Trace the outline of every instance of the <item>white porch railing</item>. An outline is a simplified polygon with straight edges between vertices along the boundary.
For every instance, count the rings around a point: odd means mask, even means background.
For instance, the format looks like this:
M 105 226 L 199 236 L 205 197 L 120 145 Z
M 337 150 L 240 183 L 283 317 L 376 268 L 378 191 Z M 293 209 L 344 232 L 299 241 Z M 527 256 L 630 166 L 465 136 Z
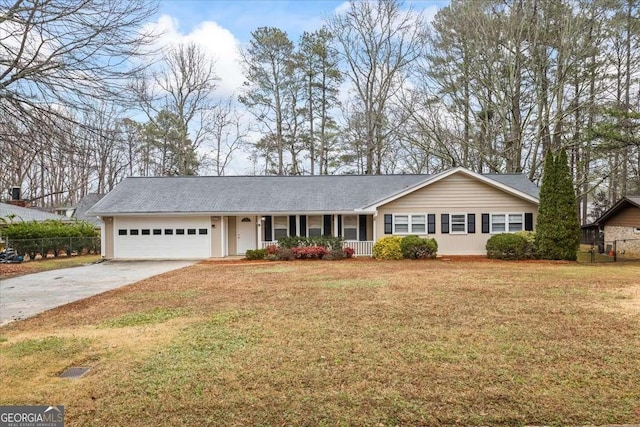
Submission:
M 343 241 L 343 248 L 351 248 L 355 250 L 354 256 L 372 256 L 373 241 Z M 278 246 L 278 241 L 273 241 L 268 242 L 262 241 L 262 250 L 272 245 Z
M 373 241 L 343 241 L 343 248 L 347 248 L 347 247 L 351 248 L 355 250 L 354 256 L 372 256 Z

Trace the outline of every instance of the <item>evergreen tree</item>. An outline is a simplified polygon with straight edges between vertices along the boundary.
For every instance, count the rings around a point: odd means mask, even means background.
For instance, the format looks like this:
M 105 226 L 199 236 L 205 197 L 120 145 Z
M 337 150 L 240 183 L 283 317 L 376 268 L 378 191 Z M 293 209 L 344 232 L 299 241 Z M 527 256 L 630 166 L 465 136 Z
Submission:
M 553 259 L 552 255 L 556 244 L 554 236 L 558 234 L 555 207 L 555 199 L 554 194 L 556 186 L 555 162 L 552 154 L 549 150 L 545 156 L 542 181 L 539 197 L 539 208 L 536 227 L 536 245 L 538 258 L 547 259 Z
M 566 152 L 563 148 L 555 160 L 556 188 L 555 193 L 555 197 L 557 205 L 559 228 L 557 238 L 557 251 L 558 259 L 569 260 L 575 261 L 580 243 L 580 222 L 578 216 L 578 212 L 577 201 L 571 172 Z
M 538 256 L 543 259 L 562 260 L 575 260 L 579 244 L 579 237 L 580 227 L 577 212 L 577 205 L 573 183 L 565 150 L 561 151 L 555 159 L 551 152 L 546 153 L 542 184 L 540 192 L 540 202 L 536 230 L 536 243 Z

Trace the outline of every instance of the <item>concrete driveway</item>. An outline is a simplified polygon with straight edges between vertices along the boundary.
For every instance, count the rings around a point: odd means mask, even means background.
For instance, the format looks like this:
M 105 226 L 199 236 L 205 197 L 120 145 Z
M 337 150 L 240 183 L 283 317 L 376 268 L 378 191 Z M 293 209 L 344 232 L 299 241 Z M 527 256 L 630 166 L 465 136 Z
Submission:
M 30 274 L 0 281 L 0 325 L 16 320 L 27 318 L 50 309 L 95 295 L 160 274 L 194 264 L 197 261 L 108 261 L 102 263 Z

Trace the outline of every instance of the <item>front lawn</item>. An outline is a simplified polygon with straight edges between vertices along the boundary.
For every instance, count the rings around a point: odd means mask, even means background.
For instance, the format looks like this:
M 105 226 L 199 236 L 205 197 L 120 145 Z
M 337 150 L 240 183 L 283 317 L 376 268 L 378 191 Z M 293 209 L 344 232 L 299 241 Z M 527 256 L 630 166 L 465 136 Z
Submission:
M 337 262 L 204 262 L 70 305 L 0 328 L 0 404 L 65 404 L 66 425 L 275 425 L 593 425 L 633 423 L 640 419 L 640 266 L 636 264 L 581 265 L 576 263 L 475 261 L 417 261 L 348 260 Z M 56 377 L 69 366 L 91 366 L 89 374 L 75 381 Z
M 92 263 L 101 259 L 101 255 L 81 255 L 77 256 L 62 256 L 23 262 L 19 263 L 0 264 L 0 280 L 12 277 L 45 271 L 80 266 Z

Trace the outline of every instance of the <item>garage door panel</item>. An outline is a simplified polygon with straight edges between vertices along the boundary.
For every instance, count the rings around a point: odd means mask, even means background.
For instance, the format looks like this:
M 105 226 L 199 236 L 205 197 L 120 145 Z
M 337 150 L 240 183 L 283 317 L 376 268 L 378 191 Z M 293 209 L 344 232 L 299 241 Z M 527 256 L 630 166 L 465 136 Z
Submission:
M 114 219 L 114 257 L 122 259 L 188 259 L 209 258 L 211 251 L 210 217 L 174 217 L 160 218 L 138 217 L 121 217 Z

